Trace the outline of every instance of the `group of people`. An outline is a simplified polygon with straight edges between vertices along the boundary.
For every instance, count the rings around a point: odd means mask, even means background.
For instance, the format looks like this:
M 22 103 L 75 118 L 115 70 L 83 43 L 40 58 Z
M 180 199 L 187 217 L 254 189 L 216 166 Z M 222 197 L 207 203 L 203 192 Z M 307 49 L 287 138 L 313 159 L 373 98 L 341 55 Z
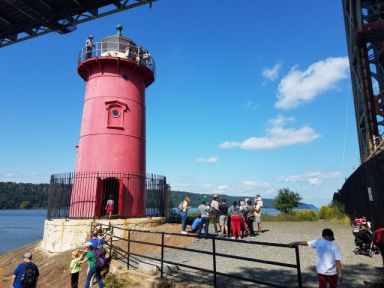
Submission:
M 129 43 L 127 43 L 125 48 L 124 51 L 116 51 L 119 52 L 124 52 L 124 57 L 131 60 L 144 65 L 151 69 L 152 69 L 152 65 L 151 56 L 149 52 L 141 46 L 132 45 Z M 95 45 L 93 41 L 94 37 L 90 34 L 86 40 L 85 47 L 85 51 L 86 59 L 92 58 Z
M 84 288 L 89 288 L 90 284 L 96 284 L 97 282 L 99 288 L 104 288 L 102 279 L 108 272 L 109 266 L 108 259 L 106 259 L 106 252 L 103 247 L 112 236 L 110 232 L 103 237 L 100 236 L 101 229 L 96 229 L 92 234 L 91 238 L 85 243 L 81 249 L 77 249 L 71 252 L 72 259 L 69 265 L 71 288 L 78 288 L 79 277 L 81 269 L 81 264 L 88 263 L 87 275 Z M 38 283 L 39 275 L 40 275 L 38 266 L 32 262 L 32 253 L 28 252 L 23 255 L 24 261 L 15 268 L 13 275 L 12 288 L 36 288 Z M 104 262 L 99 258 L 104 256 Z M 103 267 L 99 264 L 103 262 Z
M 191 225 L 191 232 L 200 234 L 204 228 L 205 237 L 208 237 L 209 231 L 209 223 L 211 219 L 216 232 L 222 232 L 218 236 L 227 237 L 232 237 L 232 239 L 248 236 L 252 237 L 255 233 L 253 223 L 257 222 L 257 232 L 261 232 L 261 210 L 263 203 L 260 195 L 256 195 L 253 204 L 247 199 L 236 201 L 229 207 L 224 199 L 220 199 L 215 194 L 209 206 L 204 200 L 198 207 L 198 215 Z M 310 241 L 299 241 L 288 244 L 290 246 L 297 246 L 295 245 L 307 246 L 316 250 L 316 269 L 319 288 L 337 288 L 339 283 L 343 280 L 343 273 L 341 263 L 341 255 L 339 246 L 334 242 L 335 238 L 332 230 L 328 228 L 323 229 L 321 237 Z M 189 196 L 185 196 L 183 202 L 179 205 L 182 221 L 182 234 L 187 234 L 186 229 L 187 224 L 189 204 Z M 218 221 L 222 230 L 217 230 L 217 221 Z
M 248 198 L 238 201 L 234 201 L 232 205 L 228 206 L 225 199 L 220 199 L 218 195 L 214 195 L 210 205 L 204 199 L 198 207 L 198 214 L 191 226 L 191 232 L 197 233 L 199 236 L 204 228 L 204 236 L 208 238 L 209 232 L 209 222 L 212 221 L 216 233 L 219 233 L 218 237 L 230 237 L 233 239 L 248 237 L 253 237 L 262 231 L 261 218 L 261 211 L 263 204 L 260 194 L 255 196 L 253 204 Z M 182 222 L 182 234 L 187 234 L 186 228 L 188 219 L 189 201 L 190 200 L 188 195 L 186 195 L 179 208 Z M 254 222 L 257 222 L 257 232 L 254 228 Z
M 88 241 L 83 244 L 83 249 L 72 251 L 72 260 L 70 264 L 71 282 L 71 288 L 78 288 L 78 282 L 80 269 L 80 265 L 84 263 L 88 263 L 87 275 L 85 283 L 84 288 L 88 288 L 92 284 L 98 284 L 98 288 L 104 288 L 102 278 L 108 273 L 109 267 L 109 259 L 106 258 L 106 251 L 103 245 L 107 243 L 111 239 L 112 235 L 109 231 L 103 236 L 101 236 L 102 232 L 102 228 L 96 228 L 92 233 L 92 237 Z

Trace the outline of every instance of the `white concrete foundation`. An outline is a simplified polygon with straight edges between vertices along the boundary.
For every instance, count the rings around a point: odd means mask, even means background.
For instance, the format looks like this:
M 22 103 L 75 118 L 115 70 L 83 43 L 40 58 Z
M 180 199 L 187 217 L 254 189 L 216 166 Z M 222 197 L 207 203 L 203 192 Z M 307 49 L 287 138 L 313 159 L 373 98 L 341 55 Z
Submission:
M 42 246 L 45 251 L 52 253 L 57 253 L 81 247 L 90 237 L 91 225 L 95 223 L 92 219 L 55 219 L 51 220 L 45 220 L 44 231 Z M 107 226 L 110 222 L 114 226 L 127 229 L 146 229 L 163 224 L 166 220 L 161 217 L 154 217 L 150 218 L 134 218 L 126 219 L 96 220 L 96 223 L 101 223 Z M 128 238 L 128 232 L 118 229 L 114 229 L 113 234 L 123 238 Z

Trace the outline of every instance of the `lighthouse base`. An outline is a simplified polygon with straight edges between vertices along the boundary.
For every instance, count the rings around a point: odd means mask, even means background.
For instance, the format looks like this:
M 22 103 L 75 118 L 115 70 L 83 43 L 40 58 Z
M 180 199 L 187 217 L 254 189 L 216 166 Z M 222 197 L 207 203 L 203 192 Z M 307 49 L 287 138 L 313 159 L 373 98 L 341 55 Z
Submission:
M 44 250 L 51 253 L 57 253 L 81 247 L 90 237 L 91 227 L 95 222 L 91 219 L 54 219 L 52 220 L 46 220 L 44 226 L 44 234 L 42 244 Z M 97 220 L 97 224 L 109 225 L 109 223 L 114 226 L 125 229 L 148 229 L 165 223 L 165 218 L 161 217 L 153 217 L 149 218 L 144 218 L 113 219 L 110 220 L 104 219 Z M 115 228 L 114 235 L 124 238 L 128 238 L 128 232 L 124 230 L 116 229 Z

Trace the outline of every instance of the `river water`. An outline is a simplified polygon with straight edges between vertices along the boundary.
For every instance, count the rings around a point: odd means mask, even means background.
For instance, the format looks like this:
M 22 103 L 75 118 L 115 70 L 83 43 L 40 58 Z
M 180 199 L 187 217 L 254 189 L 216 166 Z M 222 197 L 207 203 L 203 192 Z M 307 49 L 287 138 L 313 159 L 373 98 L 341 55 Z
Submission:
M 39 240 L 43 239 L 44 221 L 47 215 L 47 210 L 42 210 L 38 209 L 36 210 L 0 210 L 0 253 L 2 253 L 30 243 Z

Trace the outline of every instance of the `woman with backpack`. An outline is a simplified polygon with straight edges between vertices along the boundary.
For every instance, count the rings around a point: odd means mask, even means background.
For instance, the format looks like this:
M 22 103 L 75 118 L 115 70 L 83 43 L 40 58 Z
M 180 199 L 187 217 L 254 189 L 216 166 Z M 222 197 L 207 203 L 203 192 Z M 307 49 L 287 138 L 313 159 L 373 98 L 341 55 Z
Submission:
M 102 279 L 100 275 L 100 271 L 96 266 L 97 259 L 95 254 L 92 251 L 92 243 L 87 241 L 84 245 L 85 250 L 84 253 L 84 260 L 79 263 L 83 263 L 88 262 L 88 269 L 87 276 L 84 288 L 89 288 L 90 283 L 93 275 L 96 275 L 97 282 L 99 288 L 104 288 L 103 284 Z

